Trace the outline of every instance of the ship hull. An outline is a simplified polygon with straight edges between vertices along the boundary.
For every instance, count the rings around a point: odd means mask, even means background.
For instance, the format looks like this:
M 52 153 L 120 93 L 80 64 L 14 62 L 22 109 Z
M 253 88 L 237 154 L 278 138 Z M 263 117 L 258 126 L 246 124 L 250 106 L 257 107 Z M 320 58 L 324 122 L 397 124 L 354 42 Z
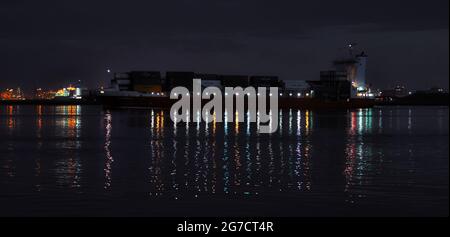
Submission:
M 351 99 L 347 101 L 331 101 L 309 98 L 279 98 L 279 108 L 282 109 L 341 109 L 364 108 L 370 108 L 375 105 L 375 101 L 368 99 Z M 107 109 L 122 108 L 157 108 L 168 109 L 178 100 L 172 100 L 168 97 L 139 97 L 117 96 L 103 96 L 99 98 L 99 102 Z M 203 100 L 202 105 L 209 101 Z
M 279 107 L 282 109 L 342 109 L 365 108 L 371 108 L 375 106 L 375 101 L 370 99 L 353 99 L 336 101 L 332 101 L 310 98 L 279 98 Z
M 170 108 L 175 101 L 171 101 L 169 97 L 139 97 L 117 96 L 101 96 L 97 98 L 102 106 L 107 109 L 124 108 L 161 108 L 165 109 L 166 108 Z

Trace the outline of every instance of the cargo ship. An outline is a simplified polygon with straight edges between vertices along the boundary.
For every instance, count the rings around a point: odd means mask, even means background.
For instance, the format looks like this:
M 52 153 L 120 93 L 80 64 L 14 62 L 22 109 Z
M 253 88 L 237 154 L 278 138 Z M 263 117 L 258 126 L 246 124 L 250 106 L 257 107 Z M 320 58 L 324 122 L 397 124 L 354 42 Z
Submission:
M 375 106 L 374 96 L 366 82 L 366 73 L 367 55 L 363 52 L 354 55 L 354 44 L 349 44 L 347 55 L 334 61 L 331 70 L 321 71 L 319 80 L 302 81 L 298 80 L 281 80 L 276 76 L 260 76 L 207 74 L 191 72 L 166 72 L 165 77 L 158 71 L 136 71 L 114 74 L 110 87 L 99 91 L 97 97 L 98 102 L 106 108 L 169 108 L 178 100 L 171 100 L 169 94 L 174 87 L 183 87 L 192 92 L 194 79 L 201 79 L 201 89 L 209 87 L 216 87 L 222 91 L 226 88 L 248 87 L 259 88 L 270 88 L 277 87 L 279 91 L 278 100 L 280 109 L 335 109 L 368 108 Z M 203 99 L 203 103 L 208 102 Z

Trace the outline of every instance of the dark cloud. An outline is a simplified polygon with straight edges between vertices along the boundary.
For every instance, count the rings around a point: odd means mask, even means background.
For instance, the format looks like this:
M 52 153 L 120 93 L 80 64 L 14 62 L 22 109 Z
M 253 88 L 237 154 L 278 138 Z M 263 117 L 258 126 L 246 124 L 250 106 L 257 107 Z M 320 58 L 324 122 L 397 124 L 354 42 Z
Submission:
M 306 80 L 316 78 L 319 70 L 329 68 L 329 61 L 341 52 L 342 46 L 349 42 L 357 41 L 370 55 L 370 66 L 369 77 L 375 86 L 384 87 L 398 83 L 407 84 L 413 87 L 428 87 L 431 83 L 448 87 L 448 0 L 412 1 L 354 1 L 333 1 L 317 0 L 312 2 L 296 1 L 219 0 L 111 1 L 102 0 L 92 1 L 17 1 L 5 0 L 0 3 L 0 68 L 2 72 L 1 86 L 21 86 L 31 88 L 35 86 L 57 86 L 80 78 L 92 87 L 107 83 L 106 67 L 118 70 L 147 69 L 152 70 L 192 70 L 223 73 L 267 73 L 280 75 L 284 79 Z

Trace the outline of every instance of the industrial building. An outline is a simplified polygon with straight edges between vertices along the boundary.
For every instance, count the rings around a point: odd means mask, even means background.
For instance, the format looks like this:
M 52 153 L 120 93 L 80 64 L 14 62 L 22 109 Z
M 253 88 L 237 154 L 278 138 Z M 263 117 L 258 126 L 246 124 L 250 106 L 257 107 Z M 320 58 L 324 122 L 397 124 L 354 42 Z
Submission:
M 0 100 L 25 100 L 25 98 L 24 94 L 20 88 L 16 88 L 18 89 L 7 89 L 3 91 L 0 92 Z
M 409 94 L 405 86 L 398 85 L 393 88 L 384 90 L 381 91 L 380 96 L 383 100 L 389 100 L 395 98 L 400 98 L 408 96 Z
M 62 100 L 66 100 L 75 99 L 80 100 L 86 97 L 90 96 L 90 92 L 88 89 L 84 88 L 83 89 L 80 85 L 74 86 L 71 85 L 69 86 L 58 90 L 54 96 L 54 99 Z
M 38 100 L 50 100 L 54 99 L 57 92 L 55 91 L 50 90 L 48 91 L 41 89 L 43 88 L 39 88 L 35 90 L 35 93 L 34 98 Z

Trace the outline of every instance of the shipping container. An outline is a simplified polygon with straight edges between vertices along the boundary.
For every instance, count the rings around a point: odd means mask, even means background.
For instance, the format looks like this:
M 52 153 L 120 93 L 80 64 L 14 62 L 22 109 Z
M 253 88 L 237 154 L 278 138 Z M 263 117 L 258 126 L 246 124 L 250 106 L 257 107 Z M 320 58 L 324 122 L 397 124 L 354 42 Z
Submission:
M 240 87 L 245 88 L 249 86 L 249 78 L 248 76 L 240 75 L 221 75 L 220 77 L 222 82 L 222 86 L 225 87 Z
M 167 72 L 166 75 L 166 86 L 168 90 L 171 90 L 176 87 L 184 87 L 188 89 L 190 91 L 192 91 L 192 86 L 193 80 L 195 77 L 195 73 L 193 72 Z
M 259 87 L 278 87 L 280 88 L 284 86 L 277 76 L 251 76 L 250 79 L 250 85 L 256 88 Z
M 160 85 L 134 85 L 134 91 L 142 93 L 161 93 L 162 91 L 162 86 Z
M 342 81 L 347 80 L 348 76 L 348 75 L 346 71 L 335 71 L 331 70 L 333 71 L 321 71 L 320 74 L 320 80 L 325 81 Z

